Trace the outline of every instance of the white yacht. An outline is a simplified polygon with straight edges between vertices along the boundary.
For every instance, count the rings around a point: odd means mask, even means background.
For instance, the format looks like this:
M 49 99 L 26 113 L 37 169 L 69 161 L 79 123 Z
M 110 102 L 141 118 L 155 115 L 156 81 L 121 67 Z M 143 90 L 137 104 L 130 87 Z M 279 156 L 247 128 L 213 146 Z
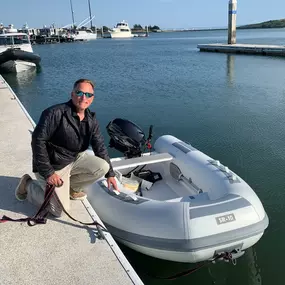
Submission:
M 10 25 L 8 29 L 1 29 L 2 33 L 0 35 L 0 72 L 20 72 L 24 71 L 29 70 L 36 67 L 39 63 L 41 59 L 39 55 L 34 54 L 30 41 L 29 36 L 25 33 L 20 33 Z
M 122 21 L 118 23 L 117 24 L 113 29 L 112 29 L 106 33 L 104 35 L 105 38 L 131 38 L 135 36 L 131 33 L 131 29 L 126 21 Z
M 74 40 L 77 41 L 83 41 L 96 40 L 97 38 L 97 32 L 93 32 L 91 29 L 87 29 L 85 30 L 76 30 L 74 36 Z

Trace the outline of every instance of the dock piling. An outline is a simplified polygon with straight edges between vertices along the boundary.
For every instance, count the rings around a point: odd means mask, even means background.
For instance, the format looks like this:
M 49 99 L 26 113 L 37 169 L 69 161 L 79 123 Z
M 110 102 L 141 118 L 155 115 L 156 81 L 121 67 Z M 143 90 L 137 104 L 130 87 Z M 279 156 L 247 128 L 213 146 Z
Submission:
M 229 6 L 228 23 L 228 44 L 236 44 L 236 26 L 237 8 L 237 0 L 229 0 Z

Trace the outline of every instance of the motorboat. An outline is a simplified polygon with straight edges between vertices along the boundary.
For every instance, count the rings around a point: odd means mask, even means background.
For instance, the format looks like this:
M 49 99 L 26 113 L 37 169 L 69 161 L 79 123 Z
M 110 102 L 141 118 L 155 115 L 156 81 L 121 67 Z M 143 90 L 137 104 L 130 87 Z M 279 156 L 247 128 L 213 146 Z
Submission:
M 123 20 L 123 21 L 120 22 L 116 24 L 116 26 L 112 29 L 105 33 L 104 33 L 103 37 L 106 38 L 133 38 L 134 36 L 132 33 L 130 28 L 127 22 Z
M 151 145 L 152 127 L 147 138 L 142 129 L 132 122 L 124 119 L 117 118 L 108 124 L 107 131 L 110 137 L 110 147 L 124 154 L 110 160 L 116 174 L 119 191 L 107 187 L 106 178 L 102 177 L 86 189 L 90 203 L 99 215 L 114 238 L 119 242 L 141 253 L 157 258 L 171 261 L 192 263 L 217 259 L 226 260 L 226 256 L 235 259 L 243 255 L 246 249 L 250 248 L 260 240 L 269 224 L 269 219 L 260 200 L 254 190 L 239 176 L 219 161 L 210 157 L 190 144 L 168 134 L 158 137 L 153 146 Z
M 31 69 L 35 69 L 39 64 L 41 60 L 40 56 L 34 53 L 32 47 L 29 36 L 25 33 L 11 32 L 4 31 L 4 33 L 0 34 L 0 72 L 20 72 L 25 71 Z
M 82 30 L 75 30 L 73 37 L 75 41 L 83 41 L 96 40 L 97 38 L 97 32 L 94 32 L 90 29 L 86 29 Z

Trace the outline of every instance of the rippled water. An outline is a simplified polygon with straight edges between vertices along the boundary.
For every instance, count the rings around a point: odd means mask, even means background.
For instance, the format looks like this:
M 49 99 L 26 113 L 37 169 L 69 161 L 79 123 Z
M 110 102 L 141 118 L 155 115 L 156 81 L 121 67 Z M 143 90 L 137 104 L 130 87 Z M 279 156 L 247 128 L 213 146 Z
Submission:
M 110 120 L 116 117 L 125 117 L 135 122 L 147 131 L 149 125 L 154 124 L 155 138 L 163 134 L 170 133 L 190 143 L 210 156 L 219 160 L 246 180 L 255 190 L 262 201 L 270 219 L 270 226 L 258 244 L 252 248 L 240 259 L 235 267 L 229 264 L 210 265 L 191 275 L 172 281 L 163 281 L 149 276 L 165 276 L 185 270 L 193 265 L 162 261 L 135 252 L 122 246 L 125 253 L 146 284 L 225 284 L 283 284 L 283 260 L 285 231 L 284 224 L 285 206 L 283 174 L 285 167 L 285 59 L 278 57 L 268 57 L 245 55 L 232 55 L 208 53 L 200 53 L 196 48 L 198 44 L 205 43 L 226 42 L 227 36 L 226 31 L 174 33 L 151 34 L 150 38 L 138 38 L 127 40 L 98 39 L 95 42 L 34 46 L 34 51 L 42 56 L 42 69 L 37 73 L 13 76 L 5 76 L 33 118 L 37 121 L 43 108 L 55 103 L 61 102 L 69 98 L 73 82 L 83 76 L 96 81 L 96 96 L 94 106 L 107 142 L 105 127 Z M 285 29 L 267 30 L 238 31 L 238 42 L 248 43 L 285 44 Z

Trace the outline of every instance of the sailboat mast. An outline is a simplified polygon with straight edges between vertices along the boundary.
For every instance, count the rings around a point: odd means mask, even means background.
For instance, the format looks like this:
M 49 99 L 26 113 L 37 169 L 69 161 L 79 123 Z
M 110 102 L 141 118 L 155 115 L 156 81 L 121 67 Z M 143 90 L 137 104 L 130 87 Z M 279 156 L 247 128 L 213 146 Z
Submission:
M 91 25 L 91 30 L 92 28 L 92 18 L 91 9 L 90 0 L 88 0 L 89 10 L 90 21 Z
M 72 17 L 73 29 L 74 27 L 74 13 L 72 4 L 72 0 L 70 0 L 70 4 L 71 8 Z

